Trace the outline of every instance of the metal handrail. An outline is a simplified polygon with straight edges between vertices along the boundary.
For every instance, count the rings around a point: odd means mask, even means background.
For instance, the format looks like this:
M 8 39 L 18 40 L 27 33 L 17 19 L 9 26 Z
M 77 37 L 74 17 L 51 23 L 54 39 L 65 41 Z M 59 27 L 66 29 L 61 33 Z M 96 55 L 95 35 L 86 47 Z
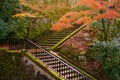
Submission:
M 31 41 L 32 40 L 26 39 L 34 45 L 38 47 L 44 51 L 48 54 L 55 58 L 56 59 L 64 64 L 68 67 L 75 71 L 82 76 L 86 77 L 87 79 L 88 77 L 84 75 L 80 72 L 74 68 L 67 64 L 57 57 L 51 54 L 49 53 L 51 52 L 49 52 L 36 44 Z M 59 74 L 60 74 L 60 73 L 59 72 Z
M 76 71 L 74 72 L 81 75 L 79 76 L 83 76 L 81 77 L 88 79 L 86 80 L 90 80 L 92 79 L 88 78 L 89 77 L 80 72 L 76 69 L 72 67 L 63 61 L 59 58 L 54 55 L 53 55 L 48 51 L 39 46 L 32 41 L 28 39 L 20 39 L 21 41 L 17 40 L 18 41 L 23 43 L 27 44 L 28 41 L 30 45 L 33 45 L 33 48 L 34 46 L 37 52 L 37 48 L 48 54 L 56 60 L 59 61 L 59 65 L 60 63 L 65 64 L 63 65 L 69 68 L 74 71 Z M 65 78 L 67 78 L 63 75 L 61 74 L 63 73 L 58 72 L 58 71 L 51 67 L 47 64 L 45 62 L 46 65 L 56 72 L 61 76 Z M 20 43 L 19 45 L 17 41 L 17 43 L 17 48 L 15 49 L 22 49 L 18 47 L 20 45 L 21 46 L 22 45 L 24 49 L 25 47 L 26 49 L 26 45 L 24 46 Z M 9 42 L 10 47 L 9 45 L 10 48 L 12 44 Z M 22 40 L 24 41 L 26 42 L 21 42 L 23 41 Z M 13 39 L 13 41 L 14 41 L 14 40 Z M 14 49 L 14 46 L 13 47 Z M 43 62 L 43 61 L 42 60 L 42 62 Z

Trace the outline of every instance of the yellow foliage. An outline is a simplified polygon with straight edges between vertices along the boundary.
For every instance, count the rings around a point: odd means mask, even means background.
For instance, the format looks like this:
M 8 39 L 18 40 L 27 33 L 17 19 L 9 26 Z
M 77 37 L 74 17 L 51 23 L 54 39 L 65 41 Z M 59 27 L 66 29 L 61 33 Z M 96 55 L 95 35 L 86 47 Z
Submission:
M 13 17 L 20 17 L 20 18 L 28 16 L 29 17 L 37 17 L 32 15 L 33 14 L 27 13 L 20 13 L 18 14 L 13 15 Z

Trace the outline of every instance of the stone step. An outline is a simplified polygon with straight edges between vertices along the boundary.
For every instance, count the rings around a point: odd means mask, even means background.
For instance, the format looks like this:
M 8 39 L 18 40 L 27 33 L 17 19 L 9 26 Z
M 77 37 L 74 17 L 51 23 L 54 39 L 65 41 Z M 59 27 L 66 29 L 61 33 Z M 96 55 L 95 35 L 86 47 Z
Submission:
M 60 33 L 56 34 L 58 35 L 69 35 L 71 33 L 67 32 L 62 32 Z
M 43 62 L 48 63 L 49 62 L 57 60 L 54 58 L 50 58 L 52 59 L 41 59 Z
M 71 33 L 73 31 L 65 31 L 57 33 L 60 34 L 67 35 Z
M 36 52 L 41 52 L 41 50 L 39 49 L 27 49 L 27 51 L 32 53 L 38 51 Z
M 52 46 L 42 45 L 40 46 L 43 48 L 48 48 Z
M 52 46 L 56 44 L 54 44 L 50 43 L 52 44 L 43 44 L 40 46 Z
M 85 79 L 81 76 L 77 76 L 79 77 L 75 77 L 69 78 L 68 76 L 68 80 L 87 80 Z
M 56 35 L 61 36 L 61 35 L 65 36 L 69 35 L 71 32 L 62 32 L 64 33 L 59 33 Z
M 59 72 L 60 72 L 64 70 L 65 71 L 69 69 L 66 65 L 65 67 L 61 67 L 57 68 L 59 67 L 54 67 L 54 69 L 58 71 Z
M 65 65 L 63 64 L 59 64 L 59 61 L 57 64 L 51 65 L 50 66 L 54 67 L 52 68 L 62 67 Z
M 72 31 L 76 28 L 71 28 L 63 30 L 60 32 L 71 31 Z
M 49 38 L 54 40 L 55 39 L 59 39 L 60 40 L 64 38 L 65 37 L 53 37 Z
M 47 61 L 47 65 L 58 64 L 59 62 L 57 59 L 56 61 L 48 62 Z
M 71 75 L 68 77 L 67 76 L 68 80 L 86 80 L 82 75 L 78 74 L 74 75 L 75 74 Z
M 51 39 L 60 39 L 60 40 L 66 37 L 67 36 L 62 37 L 64 36 L 53 36 L 55 37 L 51 37 Z
M 65 67 L 61 70 L 58 72 L 63 73 L 72 72 L 72 70 L 68 67 L 67 66 Z M 64 68 L 65 68 L 65 69 L 64 70 Z
M 46 52 L 41 50 L 39 53 L 39 51 L 36 52 L 32 52 L 32 54 L 41 54 Z
M 33 55 L 37 57 L 42 56 L 47 56 L 47 53 L 43 52 L 45 53 L 32 53 Z
M 57 38 L 54 39 L 50 38 L 46 41 L 60 41 L 62 39 L 55 39 Z
M 49 59 L 54 58 L 54 57 L 47 55 L 45 56 L 40 56 L 36 58 L 43 59 L 47 59 L 45 58 Z
M 43 48 L 47 50 L 48 50 L 52 47 L 50 46 L 40 46 Z
M 50 66 L 54 68 L 55 67 L 60 67 L 65 65 L 63 64 L 58 64 L 59 62 L 58 63 L 50 65 Z
M 54 36 L 52 37 L 66 37 L 68 35 L 58 34 Z
M 63 75 L 69 79 L 73 79 L 74 80 L 76 77 L 77 79 L 79 74 L 71 73 L 67 74 L 65 74 Z
M 60 41 L 47 41 L 43 42 L 43 44 L 55 44 L 59 42 Z
M 60 32 L 58 33 L 70 33 L 74 31 L 75 29 L 71 30 L 68 30 Z
M 62 74 L 67 74 L 75 72 L 72 70 L 67 70 L 59 72 Z

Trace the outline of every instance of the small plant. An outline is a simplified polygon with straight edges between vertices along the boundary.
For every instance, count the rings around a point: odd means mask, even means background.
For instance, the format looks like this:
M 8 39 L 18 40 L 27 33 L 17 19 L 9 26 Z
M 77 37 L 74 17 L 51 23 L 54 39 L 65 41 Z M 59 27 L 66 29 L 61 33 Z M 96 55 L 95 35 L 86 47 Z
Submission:
M 120 69 L 119 65 L 120 63 L 120 57 L 119 59 L 120 55 L 120 48 L 117 46 L 119 46 L 117 42 L 119 41 L 114 42 L 116 41 L 115 40 L 111 40 L 113 41 L 107 42 L 109 44 L 106 44 L 106 42 L 99 42 L 94 45 L 93 46 L 92 48 L 88 49 L 87 55 L 88 54 L 90 54 L 88 55 L 98 61 L 101 65 L 101 66 L 105 73 L 109 76 L 110 80 L 119 80 L 120 78 L 120 71 L 119 73 Z

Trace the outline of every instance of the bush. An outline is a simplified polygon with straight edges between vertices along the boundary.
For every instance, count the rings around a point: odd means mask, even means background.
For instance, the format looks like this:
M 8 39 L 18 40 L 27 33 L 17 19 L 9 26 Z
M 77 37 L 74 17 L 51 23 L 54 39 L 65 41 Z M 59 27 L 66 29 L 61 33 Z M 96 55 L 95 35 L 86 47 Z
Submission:
M 107 42 L 100 42 L 93 45 L 93 47 L 88 49 L 87 54 L 88 54 L 93 58 L 95 58 L 98 62 L 99 60 L 100 65 L 101 63 L 102 68 L 107 75 L 108 73 L 108 75 L 110 79 L 111 80 L 120 80 L 120 66 L 119 68 L 120 64 L 120 47 L 119 49 L 118 44 L 116 40 L 116 39 L 115 39 L 111 41 L 106 43 Z M 90 51 L 90 55 L 89 53 Z
M 45 75 L 41 74 L 42 73 L 38 71 L 35 75 L 35 71 L 33 65 L 29 65 L 25 64 L 28 62 L 24 62 L 23 63 L 22 58 L 24 55 L 20 53 L 15 53 L 7 52 L 3 50 L 0 50 L 0 80 L 49 80 Z

